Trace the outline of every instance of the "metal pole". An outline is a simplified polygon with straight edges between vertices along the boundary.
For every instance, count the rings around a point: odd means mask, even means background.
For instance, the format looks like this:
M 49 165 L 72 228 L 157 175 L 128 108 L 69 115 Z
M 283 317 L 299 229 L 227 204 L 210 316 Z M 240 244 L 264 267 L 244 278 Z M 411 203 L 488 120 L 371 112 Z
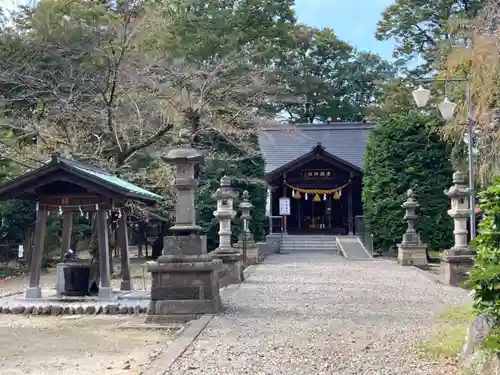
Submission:
M 473 121 L 472 104 L 471 83 L 470 76 L 467 81 L 467 107 L 468 129 L 468 174 L 470 194 L 470 207 L 471 211 L 470 218 L 470 236 L 471 240 L 474 240 L 476 236 L 475 196 L 474 185 L 474 173 L 473 169 L 474 165 L 473 142 Z

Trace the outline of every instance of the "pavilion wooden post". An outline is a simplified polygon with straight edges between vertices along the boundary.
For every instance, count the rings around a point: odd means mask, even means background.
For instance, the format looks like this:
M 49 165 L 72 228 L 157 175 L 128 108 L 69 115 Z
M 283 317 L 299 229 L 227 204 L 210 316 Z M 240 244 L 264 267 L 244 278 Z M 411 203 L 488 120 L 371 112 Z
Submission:
M 60 255 L 60 260 L 62 263 L 66 251 L 70 248 L 72 231 L 73 217 L 73 213 L 70 211 L 65 211 L 62 218 L 63 222 L 61 246 Z M 74 251 L 77 249 L 71 249 Z
M 30 266 L 29 285 L 25 293 L 26 298 L 41 298 L 40 278 L 43 256 L 44 243 L 46 230 L 48 212 L 42 206 L 37 210 L 37 215 L 35 231 L 34 248 L 32 253 Z
M 118 242 L 120 249 L 121 271 L 122 279 L 121 283 L 120 290 L 126 290 L 128 291 L 133 289 L 133 286 L 130 271 L 130 262 L 128 248 L 127 218 L 126 214 L 124 212 L 119 219 L 118 226 Z
M 100 282 L 98 296 L 99 298 L 108 299 L 112 298 L 112 289 L 110 283 L 111 279 L 109 257 L 108 227 L 107 223 L 106 212 L 99 204 L 97 212 L 98 237 L 99 251 Z
M 348 191 L 348 232 L 349 236 L 354 234 L 353 229 L 353 215 L 352 188 L 352 184 L 353 183 L 349 184 L 347 189 Z M 351 172 L 351 180 L 349 181 L 352 181 L 353 176 Z

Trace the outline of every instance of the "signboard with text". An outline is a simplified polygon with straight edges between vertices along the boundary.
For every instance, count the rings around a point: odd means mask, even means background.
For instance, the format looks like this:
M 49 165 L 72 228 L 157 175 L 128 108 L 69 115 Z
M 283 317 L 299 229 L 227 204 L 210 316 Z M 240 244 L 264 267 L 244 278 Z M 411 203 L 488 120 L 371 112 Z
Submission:
M 302 178 L 307 180 L 314 179 L 329 179 L 333 178 L 333 171 L 329 169 L 304 169 L 301 174 Z
M 287 216 L 291 214 L 290 199 L 291 198 L 285 197 L 281 197 L 279 200 L 279 215 L 282 216 Z

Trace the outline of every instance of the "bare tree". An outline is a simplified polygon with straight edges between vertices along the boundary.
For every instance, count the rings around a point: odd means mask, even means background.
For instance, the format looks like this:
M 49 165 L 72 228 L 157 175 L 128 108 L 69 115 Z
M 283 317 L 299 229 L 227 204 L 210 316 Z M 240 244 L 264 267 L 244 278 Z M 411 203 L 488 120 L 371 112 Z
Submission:
M 208 153 L 218 153 L 200 138 L 216 133 L 246 153 L 255 152 L 253 143 L 249 141 L 249 135 L 255 134 L 259 126 L 268 117 L 260 109 L 265 101 L 271 101 L 282 92 L 273 73 L 251 64 L 250 54 L 243 51 L 195 63 L 168 57 L 164 51 L 148 47 L 146 42 L 152 38 L 151 31 L 168 27 L 168 23 L 152 9 L 142 7 L 134 2 L 126 2 L 115 10 L 96 4 L 91 16 L 86 16 L 89 5 L 85 3 L 71 2 L 65 10 L 57 9 L 46 3 L 25 10 L 18 16 L 15 28 L 5 29 L 0 37 L 0 88 L 3 93 L 4 115 L 3 127 L 14 136 L 0 140 L 4 153 L 18 159 L 36 161 L 57 150 L 77 159 L 86 159 L 122 173 L 134 171 L 133 179 L 153 180 L 156 185 L 169 185 L 170 174 L 166 168 L 157 164 L 157 154 L 162 153 L 176 141 L 176 136 L 181 129 L 188 129 L 194 142 Z M 130 165 L 136 153 L 141 153 L 149 164 L 148 169 Z

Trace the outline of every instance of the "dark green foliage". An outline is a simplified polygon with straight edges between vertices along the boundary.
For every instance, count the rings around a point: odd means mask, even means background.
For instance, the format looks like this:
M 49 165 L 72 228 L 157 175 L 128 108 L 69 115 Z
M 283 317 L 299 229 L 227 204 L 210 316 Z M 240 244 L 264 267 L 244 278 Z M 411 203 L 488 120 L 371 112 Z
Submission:
M 474 308 L 479 312 L 485 312 L 495 317 L 498 322 L 500 322 L 500 202 L 499 198 L 500 194 L 500 177 L 496 177 L 491 186 L 479 194 L 480 199 L 479 204 L 484 216 L 480 222 L 478 235 L 473 243 L 473 245 L 477 252 L 475 264 L 470 274 L 468 282 L 475 291 L 474 302 Z
M 413 189 L 420 205 L 418 226 L 422 239 L 432 249 L 445 249 L 451 245 L 452 235 L 452 221 L 447 214 L 450 203 L 443 191 L 451 185 L 452 168 L 449 158 L 451 147 L 442 141 L 437 131 L 441 123 L 438 118 L 411 112 L 406 115 L 395 115 L 378 123 L 370 135 L 367 143 L 364 162 L 363 199 L 365 220 L 374 237 L 374 244 L 376 249 L 386 250 L 391 246 L 401 241 L 405 228 L 403 219 L 404 211 L 401 205 L 406 199 L 405 194 L 408 189 Z
M 9 200 L 11 201 L 0 202 L 0 214 L 3 220 L 4 227 L 2 230 L 5 236 L 2 240 L 11 241 L 15 243 L 20 243 L 23 241 L 25 232 L 28 228 L 33 228 L 36 220 L 35 210 L 35 206 L 34 202 L 18 200 Z
M 259 156 L 252 157 L 232 148 L 223 138 L 214 135 L 209 138 L 215 149 L 225 153 L 224 157 L 216 158 L 206 158 L 201 170 L 196 200 L 196 207 L 198 214 L 198 224 L 206 231 L 208 249 L 213 251 L 218 245 L 218 223 L 213 214 L 216 209 L 216 201 L 212 196 L 220 185 L 220 179 L 225 175 L 231 177 L 233 187 L 239 192 L 240 196 L 234 203 L 234 209 L 238 212 L 238 206 L 241 201 L 241 196 L 244 190 L 248 190 L 251 203 L 255 206 L 251 212 L 252 218 L 250 228 L 256 239 L 260 239 L 264 234 L 265 207 L 266 193 L 263 185 L 264 167 L 264 160 Z M 242 221 L 237 217 L 232 221 L 233 243 L 242 229 Z M 250 140 L 256 144 L 257 139 Z

